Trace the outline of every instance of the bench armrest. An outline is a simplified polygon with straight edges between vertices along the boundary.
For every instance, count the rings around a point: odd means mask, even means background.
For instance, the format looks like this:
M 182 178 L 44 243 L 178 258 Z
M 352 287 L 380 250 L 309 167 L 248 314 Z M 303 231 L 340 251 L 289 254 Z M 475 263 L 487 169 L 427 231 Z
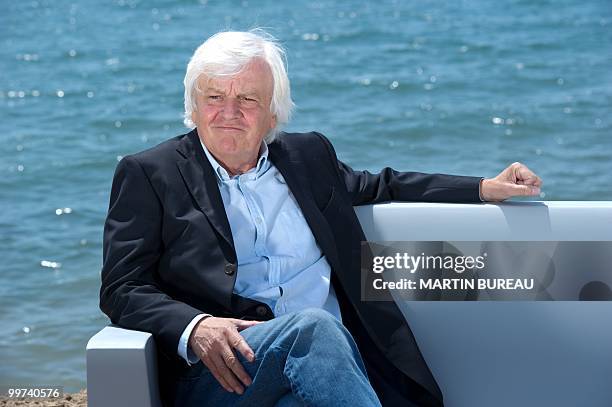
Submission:
M 86 348 L 87 370 L 88 405 L 92 407 L 111 406 L 117 407 L 128 406 L 161 406 L 158 383 L 157 360 L 155 345 L 153 336 L 149 333 L 124 329 L 113 325 L 109 325 L 101 330 L 89 340 Z

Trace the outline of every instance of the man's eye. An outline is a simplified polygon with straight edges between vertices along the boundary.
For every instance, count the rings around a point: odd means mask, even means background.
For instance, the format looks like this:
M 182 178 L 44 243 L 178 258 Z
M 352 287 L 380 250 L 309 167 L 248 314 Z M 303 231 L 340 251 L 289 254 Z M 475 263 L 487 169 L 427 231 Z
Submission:
M 242 103 L 248 106 L 253 106 L 257 104 L 258 103 L 256 99 L 247 97 L 245 97 L 241 99 L 241 101 Z
M 209 100 L 216 101 L 220 100 L 223 98 L 219 95 L 209 95 L 208 98 Z

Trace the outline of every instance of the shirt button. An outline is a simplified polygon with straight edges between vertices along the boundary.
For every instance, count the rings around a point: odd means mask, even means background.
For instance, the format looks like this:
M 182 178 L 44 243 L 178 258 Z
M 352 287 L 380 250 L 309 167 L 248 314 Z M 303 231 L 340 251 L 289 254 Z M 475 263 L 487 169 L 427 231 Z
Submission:
M 231 263 L 227 263 L 225 266 L 224 270 L 225 274 L 232 276 L 236 271 L 237 269 L 237 267 L 235 264 Z
M 267 310 L 265 306 L 263 305 L 259 305 L 261 306 L 257 306 L 255 310 L 257 315 L 260 316 L 264 316 L 267 314 Z
M 259 217 L 257 217 L 256 220 L 255 220 L 258 225 L 260 225 L 262 223 L 262 219 Z

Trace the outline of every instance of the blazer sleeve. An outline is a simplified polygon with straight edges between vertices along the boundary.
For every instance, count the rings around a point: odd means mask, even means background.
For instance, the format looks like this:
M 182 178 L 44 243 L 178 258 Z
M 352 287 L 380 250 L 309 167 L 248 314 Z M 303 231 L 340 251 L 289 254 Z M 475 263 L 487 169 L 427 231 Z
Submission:
M 162 204 L 141 164 L 132 156 L 125 156 L 117 166 L 112 185 L 109 209 L 104 228 L 103 249 L 103 264 L 101 274 L 100 308 L 114 323 L 126 328 L 150 332 L 154 335 L 162 350 L 169 356 L 177 356 L 176 351 L 180 337 L 185 328 L 194 317 L 203 312 L 182 302 L 174 300 L 160 289 L 157 267 L 163 248 L 161 232 L 163 211 Z
M 441 202 L 460 203 L 481 202 L 479 189 L 481 177 L 461 176 L 442 174 L 429 174 L 417 172 L 401 172 L 388 167 L 384 168 L 378 173 L 371 173 L 367 171 L 357 171 L 339 160 L 330 141 L 323 135 L 316 133 L 324 143 L 332 161 L 335 165 L 338 176 L 344 184 L 354 206 L 372 204 L 383 202 L 395 201 Z

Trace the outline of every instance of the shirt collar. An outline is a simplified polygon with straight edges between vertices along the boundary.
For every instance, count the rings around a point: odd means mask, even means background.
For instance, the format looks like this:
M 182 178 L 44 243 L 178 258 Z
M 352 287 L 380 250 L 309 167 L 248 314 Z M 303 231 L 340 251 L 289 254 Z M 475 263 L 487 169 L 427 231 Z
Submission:
M 256 179 L 266 172 L 270 164 L 268 158 L 268 148 L 265 142 L 263 140 L 260 148 L 258 161 L 255 167 L 242 174 L 234 176 L 230 176 L 226 169 L 217 161 L 207 148 L 204 143 L 200 140 L 202 146 L 206 156 L 214 170 L 218 179 L 223 182 L 243 176 L 249 179 Z

